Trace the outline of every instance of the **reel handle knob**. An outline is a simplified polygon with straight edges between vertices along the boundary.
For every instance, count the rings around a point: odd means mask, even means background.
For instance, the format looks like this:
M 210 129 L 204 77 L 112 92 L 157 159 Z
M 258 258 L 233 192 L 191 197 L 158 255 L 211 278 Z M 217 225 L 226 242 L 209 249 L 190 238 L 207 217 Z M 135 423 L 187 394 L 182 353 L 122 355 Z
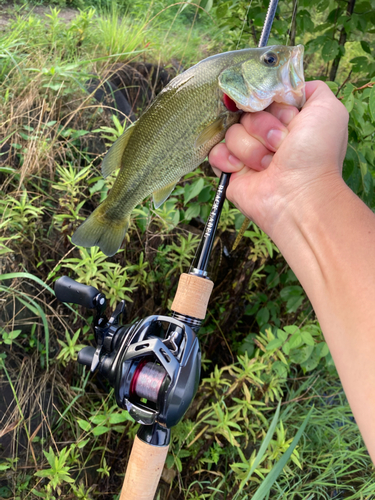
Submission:
M 67 276 L 63 276 L 55 282 L 54 290 L 57 299 L 62 302 L 73 303 L 83 306 L 90 309 L 99 308 L 106 305 L 104 295 L 99 292 L 95 287 L 82 284 L 75 281 Z M 97 298 L 99 294 L 101 298 Z
M 83 348 L 79 351 L 77 360 L 80 364 L 91 367 L 94 356 L 96 351 L 94 347 L 88 346 Z

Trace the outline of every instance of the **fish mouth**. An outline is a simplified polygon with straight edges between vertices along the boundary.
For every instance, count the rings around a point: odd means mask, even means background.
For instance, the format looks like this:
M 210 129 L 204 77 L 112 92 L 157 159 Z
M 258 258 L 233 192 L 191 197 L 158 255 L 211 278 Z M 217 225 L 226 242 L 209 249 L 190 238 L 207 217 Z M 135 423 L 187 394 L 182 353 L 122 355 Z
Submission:
M 283 82 L 286 89 L 285 98 L 288 103 L 300 108 L 303 106 L 306 100 L 305 93 L 305 84 L 303 68 L 303 61 L 304 49 L 303 45 L 298 45 L 292 48 L 291 56 L 283 72 L 282 77 Z

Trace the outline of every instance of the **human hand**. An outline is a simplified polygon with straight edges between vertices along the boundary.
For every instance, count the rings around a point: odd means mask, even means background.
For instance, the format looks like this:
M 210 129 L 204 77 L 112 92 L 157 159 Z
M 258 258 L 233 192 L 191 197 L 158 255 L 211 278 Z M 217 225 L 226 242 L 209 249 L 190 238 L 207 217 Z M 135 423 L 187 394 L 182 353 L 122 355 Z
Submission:
M 313 198 L 320 197 L 323 204 L 328 192 L 334 196 L 335 191 L 343 188 L 341 173 L 347 145 L 347 134 L 348 114 L 345 107 L 334 95 L 326 84 L 320 81 L 306 82 L 306 94 L 307 100 L 301 111 L 294 107 L 277 103 L 273 103 L 266 111 L 244 114 L 239 124 L 233 125 L 226 133 L 225 142 L 217 145 L 210 152 L 209 161 L 218 175 L 220 171 L 232 173 L 226 196 L 248 217 L 253 221 L 275 240 L 278 231 L 283 231 L 293 211 L 298 211 L 301 203 L 305 205 Z

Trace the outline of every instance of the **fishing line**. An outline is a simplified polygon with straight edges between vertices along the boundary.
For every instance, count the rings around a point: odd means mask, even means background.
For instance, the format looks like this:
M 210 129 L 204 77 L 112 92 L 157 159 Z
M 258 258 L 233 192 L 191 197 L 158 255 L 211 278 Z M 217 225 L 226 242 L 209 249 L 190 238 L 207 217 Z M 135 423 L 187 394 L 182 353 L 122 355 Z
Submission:
M 252 3 L 252 0 L 250 0 L 250 1 L 249 5 L 247 9 L 245 18 L 243 22 L 241 31 L 239 39 L 237 43 L 236 50 L 237 50 L 239 45 L 241 41 L 242 36 L 244 29 L 245 24 L 248 18 L 249 11 Z

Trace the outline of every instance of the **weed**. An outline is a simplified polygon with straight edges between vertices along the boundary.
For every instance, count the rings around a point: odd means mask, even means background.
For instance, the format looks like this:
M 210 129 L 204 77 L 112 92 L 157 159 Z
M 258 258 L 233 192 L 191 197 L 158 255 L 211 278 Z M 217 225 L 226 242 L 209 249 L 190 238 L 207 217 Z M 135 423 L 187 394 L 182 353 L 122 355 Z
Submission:
M 1 385 L 13 395 L 2 418 L 2 436 L 13 438 L 0 467 L 7 474 L 0 495 L 9 498 L 103 498 L 120 490 L 128 454 L 137 427 L 127 412 L 118 408 L 112 391 L 96 376 L 74 361 L 81 347 L 94 340 L 88 329 L 94 318 L 83 318 L 75 308 L 56 303 L 50 281 L 65 272 L 107 294 L 110 309 L 121 299 L 128 301 L 129 321 L 146 314 L 166 313 L 180 274 L 190 268 L 215 192 L 216 181 L 204 166 L 184 178 L 167 201 L 156 211 L 146 199 L 134 211 L 124 249 L 109 260 L 96 248 L 76 249 L 69 241 L 76 226 L 106 195 L 114 180 L 100 177 L 100 161 L 107 148 L 123 133 L 125 125 L 111 113 L 111 108 L 95 101 L 85 90 L 85 81 L 113 73 L 113 62 L 162 62 L 168 70 L 180 71 L 212 53 L 246 44 L 262 25 L 263 8 L 257 0 L 249 10 L 242 0 L 203 3 L 206 13 L 190 4 L 185 7 L 161 0 L 150 3 L 75 0 L 73 5 L 82 9 L 71 23 L 64 23 L 58 11 L 68 2 L 60 0 L 42 18 L 21 5 L 9 28 L 0 35 L 0 267 L 0 299 Z M 198 334 L 202 348 L 202 382 L 194 403 L 183 420 L 173 431 L 168 463 L 175 498 L 252 500 L 286 498 L 295 500 L 344 496 L 352 499 L 373 498 L 373 469 L 343 393 L 327 347 L 307 297 L 268 236 L 251 223 L 235 254 L 227 252 L 244 217 L 226 200 L 215 244 L 215 259 L 209 272 L 216 282 L 207 319 Z M 373 87 L 360 88 L 355 81 L 344 86 L 339 95 L 351 113 L 349 146 L 343 173 L 350 186 L 372 207 L 373 139 Z M 280 6 L 283 16 L 275 21 L 275 37 L 284 37 L 289 3 Z M 297 24 L 308 23 L 309 14 L 298 6 Z M 319 33 L 328 52 L 333 32 Z M 313 77 L 314 60 L 310 59 L 307 71 Z M 371 50 L 364 55 L 373 65 Z M 357 59 L 352 66 L 358 68 L 364 63 Z M 244 21 L 242 32 L 237 19 Z M 315 45 L 309 41 L 308 52 Z
M 76 361 L 78 353 L 86 345 L 77 343 L 79 337 L 81 333 L 81 329 L 78 329 L 75 333 L 73 337 L 71 337 L 68 331 L 65 331 L 65 335 L 66 343 L 59 339 L 57 340 L 61 347 L 61 350 L 56 359 L 58 360 L 61 359 L 64 365 L 71 361 Z M 83 328 L 83 334 L 87 333 L 89 326 Z

